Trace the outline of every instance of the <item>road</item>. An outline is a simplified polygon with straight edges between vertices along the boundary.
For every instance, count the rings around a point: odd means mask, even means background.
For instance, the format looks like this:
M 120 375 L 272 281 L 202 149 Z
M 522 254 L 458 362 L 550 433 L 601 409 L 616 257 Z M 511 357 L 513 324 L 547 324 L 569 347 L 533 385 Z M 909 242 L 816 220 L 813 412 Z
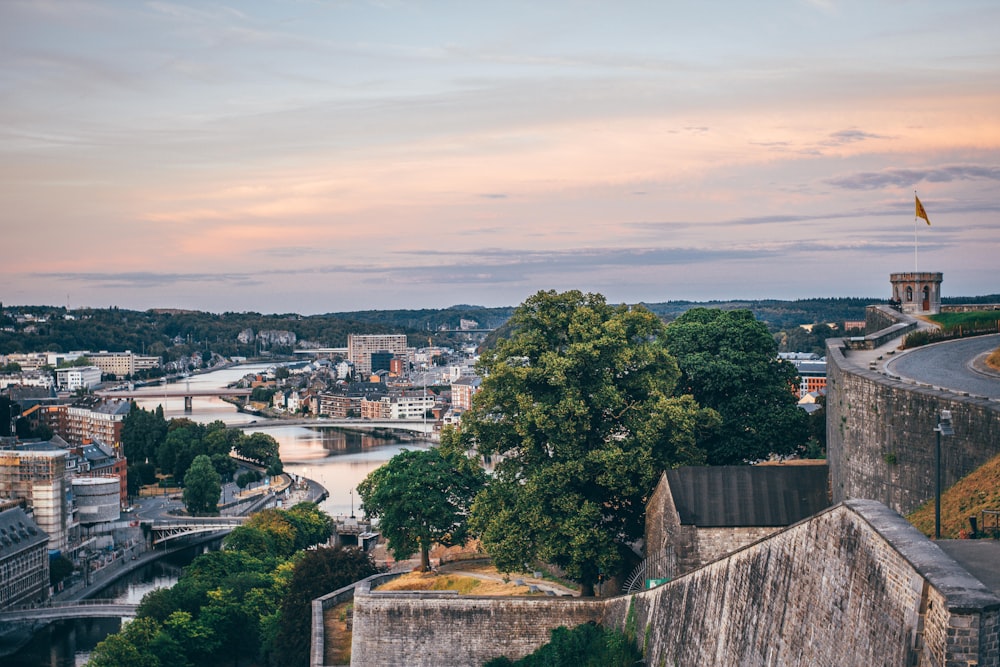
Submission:
M 1000 398 L 1000 374 L 991 375 L 973 369 L 973 361 L 985 353 L 1000 348 L 1000 334 L 995 334 L 951 341 L 908 350 L 886 363 L 886 371 L 901 378 L 959 392 L 967 392 L 972 395 L 995 399 Z

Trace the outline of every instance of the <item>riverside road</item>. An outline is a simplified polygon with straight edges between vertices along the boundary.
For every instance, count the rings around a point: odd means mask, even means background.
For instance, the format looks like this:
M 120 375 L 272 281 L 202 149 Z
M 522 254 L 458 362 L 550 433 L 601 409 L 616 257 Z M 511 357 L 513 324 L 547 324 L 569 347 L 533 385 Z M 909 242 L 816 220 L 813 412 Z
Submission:
M 885 364 L 887 372 L 900 378 L 991 399 L 1000 399 L 1000 373 L 988 370 L 982 362 L 983 355 L 1000 347 L 1000 333 L 940 343 L 907 351 Z

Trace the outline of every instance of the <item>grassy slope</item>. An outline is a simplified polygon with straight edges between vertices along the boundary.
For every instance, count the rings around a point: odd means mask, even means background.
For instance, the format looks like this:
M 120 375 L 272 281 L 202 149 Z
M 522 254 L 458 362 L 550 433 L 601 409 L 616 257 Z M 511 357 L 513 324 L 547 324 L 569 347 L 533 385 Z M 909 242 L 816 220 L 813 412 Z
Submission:
M 987 527 L 983 525 L 981 510 L 1000 510 L 1000 456 L 997 456 L 978 469 L 962 479 L 941 495 L 941 538 L 950 539 L 959 538 L 959 531 L 968 531 L 970 526 L 968 517 L 976 516 L 980 531 Z M 908 520 L 926 535 L 933 536 L 935 519 L 934 500 L 933 498 L 909 515 Z M 987 517 L 986 522 L 989 528 L 993 527 L 995 518 Z

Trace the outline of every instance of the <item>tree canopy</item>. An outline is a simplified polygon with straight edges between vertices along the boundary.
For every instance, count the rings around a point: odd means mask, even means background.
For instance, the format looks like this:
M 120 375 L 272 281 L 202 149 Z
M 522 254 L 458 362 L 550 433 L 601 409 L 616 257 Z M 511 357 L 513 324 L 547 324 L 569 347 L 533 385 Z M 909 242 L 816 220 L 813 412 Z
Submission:
M 379 519 L 379 528 L 397 559 L 404 559 L 419 550 L 422 569 L 429 569 L 429 551 L 435 543 L 450 546 L 464 543 L 467 537 L 467 513 L 474 497 L 483 486 L 485 475 L 480 467 L 467 465 L 456 456 L 436 448 L 427 450 L 405 450 L 368 475 L 357 487 L 365 514 Z
M 741 464 L 765 459 L 772 454 L 788 455 L 804 445 L 808 436 L 807 417 L 797 406 L 792 390 L 797 381 L 797 372 L 792 364 L 777 358 L 777 344 L 763 323 L 757 321 L 749 310 L 727 310 L 696 308 L 684 313 L 667 327 L 666 340 L 670 353 L 676 357 L 681 373 L 679 391 L 691 395 L 703 406 L 714 408 L 721 416 L 723 425 L 702 444 L 707 454 L 707 462 L 712 465 Z
M 213 467 L 210 458 L 203 454 L 195 457 L 184 477 L 183 500 L 188 512 L 195 515 L 218 514 L 218 503 L 221 493 L 221 484 L 220 477 Z
M 110 635 L 95 648 L 88 664 L 104 667 L 156 667 L 234 665 L 307 665 L 309 656 L 311 600 L 376 572 L 369 555 L 359 550 L 322 547 L 305 551 L 291 549 L 281 556 L 253 550 L 227 539 L 224 549 L 201 554 L 185 568 L 175 586 L 157 589 L 143 596 L 134 622 L 125 625 L 119 634 Z M 274 544 L 288 540 L 289 547 L 327 540 L 332 520 L 313 503 L 301 503 L 288 510 L 267 510 L 265 516 L 254 515 L 249 524 L 261 534 L 275 533 Z
M 697 442 L 719 422 L 715 411 L 700 408 L 690 396 L 674 396 L 680 370 L 664 346 L 664 323 L 643 307 L 609 306 L 600 294 L 538 292 L 514 311 L 510 336 L 481 356 L 477 369 L 484 380 L 462 422 L 461 440 L 487 457 L 499 456 L 490 482 L 472 506 L 471 526 L 502 571 L 523 571 L 537 559 L 557 565 L 581 583 L 583 594 L 591 595 L 599 574 L 617 572 L 624 566 L 627 545 L 642 536 L 644 504 L 663 469 L 680 465 L 704 463 L 705 457 Z

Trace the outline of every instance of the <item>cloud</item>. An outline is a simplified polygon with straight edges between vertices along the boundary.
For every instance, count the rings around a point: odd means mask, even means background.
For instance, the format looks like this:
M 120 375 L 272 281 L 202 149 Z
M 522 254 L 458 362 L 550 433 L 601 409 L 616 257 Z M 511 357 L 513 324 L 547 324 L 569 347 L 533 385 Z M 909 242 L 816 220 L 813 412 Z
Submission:
M 820 143 L 825 146 L 838 146 L 863 141 L 869 139 L 885 139 L 889 137 L 859 130 L 842 130 L 840 131 L 831 133 L 828 140 Z
M 980 165 L 955 165 L 933 169 L 914 169 L 892 168 L 876 172 L 861 172 L 827 180 L 826 182 L 834 186 L 850 190 L 872 190 L 888 187 L 910 187 L 920 182 L 932 182 L 937 183 L 964 180 L 983 180 L 1000 181 L 1000 167 Z
M 210 283 L 244 287 L 258 285 L 262 282 L 256 274 L 222 273 L 168 273 L 146 272 L 57 272 L 49 273 L 39 272 L 32 275 L 39 279 L 53 279 L 100 288 L 158 288 L 174 286 L 183 283 Z

